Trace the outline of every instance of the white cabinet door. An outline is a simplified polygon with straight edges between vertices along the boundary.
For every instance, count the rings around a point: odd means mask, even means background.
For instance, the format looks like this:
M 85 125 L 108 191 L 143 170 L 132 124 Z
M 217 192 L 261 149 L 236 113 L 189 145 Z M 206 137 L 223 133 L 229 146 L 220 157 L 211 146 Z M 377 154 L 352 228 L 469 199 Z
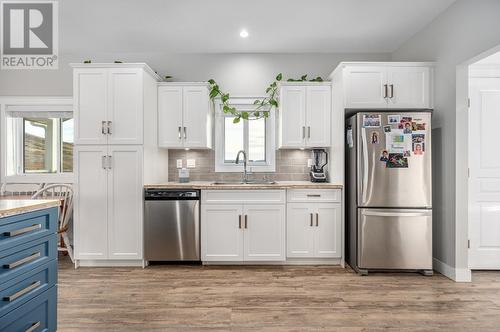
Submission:
M 243 214 L 242 205 L 208 205 L 202 206 L 201 223 L 201 239 L 202 261 L 234 261 L 236 262 L 244 260 L 243 249 L 243 245 L 244 237 L 242 216 Z
M 388 99 L 390 108 L 431 108 L 430 67 L 389 67 L 388 70 L 389 97 Z
M 281 261 L 285 260 L 285 210 L 284 205 L 255 205 L 252 204 L 244 206 L 244 261 Z
M 306 127 L 306 89 L 302 86 L 282 86 L 280 92 L 279 128 L 280 148 L 299 148 L 304 147 L 305 143 Z
M 109 259 L 142 259 L 143 199 L 142 160 L 142 146 L 109 146 L 108 174 L 108 227 Z
M 162 86 L 158 88 L 158 125 L 159 147 L 176 148 L 183 148 L 182 132 L 183 94 L 182 87 Z
M 92 260 L 107 259 L 108 255 L 108 243 L 107 238 L 108 234 L 107 223 L 107 172 L 104 158 L 107 154 L 107 147 L 95 145 L 93 146 L 80 146 L 76 147 L 74 152 L 75 156 L 75 209 L 74 214 L 75 254 L 76 259 L 87 259 Z
M 183 123 L 182 134 L 184 141 L 184 147 L 189 148 L 207 148 L 208 143 L 207 140 L 207 130 L 208 120 L 207 116 L 210 110 L 208 92 L 207 86 L 195 86 L 191 87 L 183 87 Z
M 314 222 L 314 212 L 311 207 L 311 203 L 289 203 L 287 206 L 287 257 L 314 257 L 314 234 L 315 229 Z
M 142 144 L 143 140 L 143 73 L 142 69 L 118 68 L 109 69 L 108 90 L 108 110 L 107 117 L 109 129 L 108 140 L 108 144 Z
M 387 108 L 386 88 L 387 82 L 387 67 L 379 66 L 352 66 L 345 68 L 345 101 L 346 103 L 345 108 L 355 108 L 359 109 L 374 108 Z
M 320 258 L 341 257 L 341 204 L 335 203 L 316 203 L 315 206 L 314 225 L 315 225 L 314 256 Z
M 306 142 L 307 147 L 326 147 L 330 146 L 331 110 L 331 86 L 326 86 L 308 86 L 306 90 L 306 99 L 307 103 L 306 108 L 306 125 L 307 129 Z
M 75 140 L 75 144 L 106 144 L 107 140 L 107 136 L 104 125 L 107 118 L 107 69 L 90 69 L 80 70 L 76 69 L 74 73 L 73 89 L 74 97 Z

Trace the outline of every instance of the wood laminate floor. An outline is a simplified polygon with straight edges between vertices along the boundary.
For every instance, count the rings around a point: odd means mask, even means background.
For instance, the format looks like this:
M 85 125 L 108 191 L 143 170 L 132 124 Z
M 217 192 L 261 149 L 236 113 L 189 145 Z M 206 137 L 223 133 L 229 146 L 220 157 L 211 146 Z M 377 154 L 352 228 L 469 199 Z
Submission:
M 60 263 L 58 319 L 59 331 L 274 331 L 391 331 L 500 331 L 500 272 L 475 272 L 472 283 L 455 283 L 440 275 L 426 277 L 416 274 L 373 274 L 367 277 L 358 276 L 350 270 L 337 267 L 246 267 L 154 266 L 146 268 L 82 268 L 75 270 L 65 257 Z

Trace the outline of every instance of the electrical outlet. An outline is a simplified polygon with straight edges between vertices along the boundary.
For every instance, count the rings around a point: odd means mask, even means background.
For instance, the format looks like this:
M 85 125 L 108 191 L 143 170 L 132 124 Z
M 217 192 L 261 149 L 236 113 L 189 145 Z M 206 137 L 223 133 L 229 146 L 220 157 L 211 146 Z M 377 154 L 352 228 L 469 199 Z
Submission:
M 177 162 L 177 168 L 179 169 L 183 167 L 183 160 L 181 159 L 177 159 L 176 164 Z
M 310 167 L 313 165 L 313 159 L 308 159 L 307 162 L 307 166 Z
M 187 159 L 187 168 L 195 168 L 196 166 L 196 164 L 195 159 Z

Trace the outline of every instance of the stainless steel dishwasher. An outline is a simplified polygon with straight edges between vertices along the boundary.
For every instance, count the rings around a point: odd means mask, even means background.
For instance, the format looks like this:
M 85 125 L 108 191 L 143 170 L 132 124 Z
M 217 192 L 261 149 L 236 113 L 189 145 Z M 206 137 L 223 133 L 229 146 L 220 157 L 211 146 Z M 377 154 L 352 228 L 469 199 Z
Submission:
M 144 232 L 145 236 L 144 240 L 145 260 L 150 261 L 200 261 L 200 190 L 177 190 L 154 188 L 149 188 L 145 190 L 145 227 Z

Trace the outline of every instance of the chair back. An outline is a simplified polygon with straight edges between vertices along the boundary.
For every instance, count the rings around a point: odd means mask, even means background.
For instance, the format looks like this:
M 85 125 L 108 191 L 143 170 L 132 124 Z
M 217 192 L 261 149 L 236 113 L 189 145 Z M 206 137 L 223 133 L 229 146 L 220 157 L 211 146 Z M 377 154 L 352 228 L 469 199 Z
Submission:
M 37 191 L 32 197 L 32 199 L 58 199 L 61 201 L 61 205 L 59 219 L 59 232 L 66 232 L 70 220 L 72 216 L 73 208 L 73 189 L 72 185 L 66 184 L 50 184 Z
M 0 190 L 0 196 L 31 196 L 42 188 L 44 184 L 30 183 L 2 183 Z

